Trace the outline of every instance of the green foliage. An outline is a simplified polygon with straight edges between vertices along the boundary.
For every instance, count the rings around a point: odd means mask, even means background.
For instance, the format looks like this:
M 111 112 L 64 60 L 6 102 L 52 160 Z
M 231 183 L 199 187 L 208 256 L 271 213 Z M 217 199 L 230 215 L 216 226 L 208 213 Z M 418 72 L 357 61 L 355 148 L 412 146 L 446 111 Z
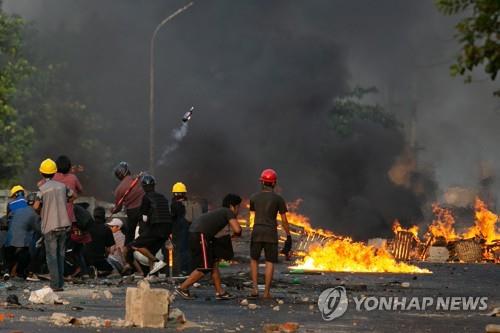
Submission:
M 105 160 L 109 155 L 109 150 L 98 141 L 97 132 L 102 129 L 103 123 L 95 113 L 89 111 L 76 94 L 77 89 L 66 80 L 68 69 L 64 64 L 52 65 L 44 53 L 45 48 L 36 47 L 40 41 L 37 32 L 17 16 L 8 15 L 0 11 L 0 188 L 9 186 L 18 181 L 20 177 L 37 178 L 37 166 L 41 159 L 48 157 L 56 157 L 61 154 L 67 154 L 79 160 L 88 160 L 98 154 Z M 28 178 L 23 178 L 25 183 Z
M 461 44 L 461 50 L 457 58 L 456 63 L 451 66 L 451 71 L 452 75 L 459 75 L 466 76 L 466 82 L 470 82 L 473 69 L 479 66 L 484 66 L 484 70 L 491 80 L 495 80 L 500 68 L 500 0 L 437 0 L 436 3 L 439 10 L 446 15 L 452 15 L 464 13 L 465 17 L 460 20 L 456 27 L 457 33 L 456 37 Z M 500 90 L 497 90 L 494 94 L 500 97 Z
M 28 126 L 24 126 L 23 122 L 24 114 L 16 107 L 14 102 L 18 95 L 22 93 L 19 89 L 19 85 L 34 73 L 35 69 L 23 55 L 23 35 L 25 27 L 24 21 L 20 17 L 8 15 L 0 11 L 0 186 L 6 186 L 10 185 L 14 182 L 24 166 L 24 161 L 26 156 L 30 149 L 30 143 L 33 136 L 33 129 Z
M 39 65 L 40 70 L 26 82 L 25 94 L 19 103 L 29 111 L 29 122 L 37 136 L 33 143 L 30 157 L 27 161 L 33 170 L 37 163 L 42 159 L 48 156 L 55 158 L 61 154 L 67 154 L 77 163 L 83 160 L 92 160 L 97 153 L 103 158 L 108 158 L 109 150 L 101 144 L 97 138 L 97 134 L 103 127 L 103 122 L 96 113 L 90 111 L 87 107 L 76 95 L 75 88 L 66 81 L 67 66 L 63 64 L 55 65 Z
M 380 105 L 363 103 L 362 100 L 366 95 L 373 93 L 377 93 L 377 89 L 373 87 L 367 88 L 355 87 L 350 93 L 343 97 L 335 99 L 334 103 L 334 107 L 332 111 L 330 120 L 332 128 L 340 135 L 344 137 L 349 136 L 352 132 L 352 123 L 356 120 L 368 120 L 379 124 L 387 128 L 394 128 L 398 126 L 398 123 L 393 115 L 386 112 L 384 110 Z

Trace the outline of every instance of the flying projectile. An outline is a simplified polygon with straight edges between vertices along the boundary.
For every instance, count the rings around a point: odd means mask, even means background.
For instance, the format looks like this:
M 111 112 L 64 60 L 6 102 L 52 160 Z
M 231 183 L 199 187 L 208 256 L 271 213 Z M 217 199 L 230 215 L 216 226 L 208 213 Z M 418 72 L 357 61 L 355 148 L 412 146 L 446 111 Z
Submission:
M 183 123 L 187 123 L 191 118 L 193 114 L 194 110 L 194 106 L 192 106 L 189 111 L 186 112 L 183 117 L 182 120 Z

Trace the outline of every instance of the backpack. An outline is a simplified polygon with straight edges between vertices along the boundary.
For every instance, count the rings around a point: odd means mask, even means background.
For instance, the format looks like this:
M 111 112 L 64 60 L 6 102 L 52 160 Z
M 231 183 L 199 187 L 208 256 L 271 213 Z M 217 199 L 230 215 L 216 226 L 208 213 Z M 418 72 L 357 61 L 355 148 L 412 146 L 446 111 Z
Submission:
M 188 200 L 182 202 L 185 208 L 185 218 L 188 223 L 191 223 L 196 219 L 203 214 L 203 210 L 202 206 L 199 202 L 195 201 Z
M 172 223 L 172 219 L 169 206 L 168 201 L 163 195 L 155 192 L 150 192 L 146 194 L 150 202 L 150 210 L 148 215 L 151 224 L 164 223 Z

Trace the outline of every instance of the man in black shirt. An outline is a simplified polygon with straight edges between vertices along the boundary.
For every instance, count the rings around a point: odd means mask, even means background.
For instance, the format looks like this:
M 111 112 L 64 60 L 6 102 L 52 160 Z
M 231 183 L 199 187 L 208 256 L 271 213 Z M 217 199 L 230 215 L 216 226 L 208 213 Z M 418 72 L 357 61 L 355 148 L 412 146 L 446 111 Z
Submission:
M 212 279 L 214 284 L 217 300 L 231 299 L 233 296 L 222 289 L 221 283 L 220 272 L 218 268 L 218 263 L 219 259 L 214 251 L 215 235 L 229 224 L 235 236 L 241 235 L 241 227 L 237 219 L 241 199 L 238 195 L 232 194 L 227 194 L 223 200 L 223 207 L 202 215 L 192 223 L 189 230 L 190 234 L 190 247 L 193 264 L 196 268 L 184 282 L 180 286 L 176 288 L 176 293 L 185 299 L 193 299 L 188 290 L 192 285 L 203 277 L 206 272 L 211 272 Z M 225 246 L 231 246 L 230 242 Z
M 96 207 L 93 214 L 95 223 L 90 224 L 87 230 L 90 233 L 92 241 L 84 245 L 84 250 L 85 260 L 94 275 L 98 274 L 105 275 L 112 272 L 113 268 L 107 261 L 107 257 L 109 253 L 109 249 L 115 244 L 113 235 L 111 231 L 104 222 L 106 222 L 105 215 L 105 209 L 102 207 Z M 94 269 L 90 267 L 96 267 Z
M 154 274 L 163 268 L 167 265 L 164 261 L 158 260 L 155 255 L 165 244 L 171 233 L 172 229 L 172 220 L 168 201 L 165 196 L 155 191 L 155 180 L 153 176 L 149 175 L 144 175 L 141 181 L 145 194 L 142 199 L 142 203 L 140 207 L 143 223 L 140 228 L 140 232 L 139 237 L 130 243 L 127 247 L 126 253 L 126 258 L 129 264 L 133 262 L 133 252 L 134 250 L 139 252 L 148 258 L 150 267 L 150 275 Z
M 279 213 L 281 217 L 282 225 L 287 237 L 285 244 L 285 249 L 288 253 L 291 248 L 291 239 L 288 221 L 286 216 L 287 208 L 284 199 L 273 191 L 277 181 L 277 175 L 275 171 L 271 169 L 267 169 L 262 172 L 260 179 L 262 186 L 261 192 L 253 195 L 250 199 L 250 211 L 255 212 L 255 216 L 253 229 L 251 237 L 251 247 L 250 251 L 251 257 L 251 274 L 253 285 L 253 290 L 249 298 L 258 298 L 258 284 L 257 280 L 258 274 L 258 262 L 260 258 L 262 250 L 264 250 L 265 256 L 265 283 L 264 298 L 271 298 L 270 289 L 273 277 L 274 269 L 274 265 L 278 260 L 278 246 L 277 215 Z

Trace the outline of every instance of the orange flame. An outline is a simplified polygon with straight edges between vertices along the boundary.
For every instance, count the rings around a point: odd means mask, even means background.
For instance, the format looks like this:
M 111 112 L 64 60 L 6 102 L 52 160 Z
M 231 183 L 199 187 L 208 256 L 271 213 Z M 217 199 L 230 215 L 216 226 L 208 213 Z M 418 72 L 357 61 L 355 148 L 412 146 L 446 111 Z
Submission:
M 496 225 L 498 221 L 498 216 L 489 210 L 488 209 L 485 203 L 478 198 L 476 198 L 475 203 L 475 225 L 469 228 L 463 235 L 464 238 L 471 238 L 477 236 L 485 239 L 487 244 L 493 244 L 495 240 L 500 240 L 500 234 L 497 233 L 496 229 L 497 229 Z
M 458 235 L 456 233 L 454 228 L 455 220 L 450 210 L 441 207 L 436 203 L 432 204 L 432 208 L 435 218 L 432 223 L 429 227 L 428 230 L 434 238 L 443 237 L 447 242 L 452 241 L 458 239 Z
M 298 261 L 298 265 L 292 268 L 297 269 L 344 272 L 359 272 L 380 273 L 384 272 L 399 273 L 432 273 L 431 271 L 401 262 L 397 262 L 385 247 L 378 249 L 360 242 L 355 242 L 351 239 L 346 237 L 341 239 L 332 239 L 321 245 L 315 244 L 310 246 L 307 254 L 302 260 Z
M 414 225 L 407 229 L 403 228 L 400 223 L 398 219 L 394 220 L 392 228 L 394 234 L 399 233 L 397 232 L 404 231 L 411 232 L 415 238 L 415 239 L 419 240 L 418 235 L 419 227 L 415 225 Z

